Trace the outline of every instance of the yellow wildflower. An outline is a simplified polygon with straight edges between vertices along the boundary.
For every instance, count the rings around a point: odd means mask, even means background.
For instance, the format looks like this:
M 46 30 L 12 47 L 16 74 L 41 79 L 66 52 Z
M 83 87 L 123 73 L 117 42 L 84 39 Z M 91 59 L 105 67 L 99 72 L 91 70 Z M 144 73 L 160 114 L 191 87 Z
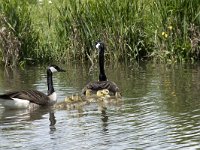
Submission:
M 172 26 L 171 25 L 167 27 L 169 28 L 167 29 L 172 30 Z
M 166 32 L 164 36 L 165 36 L 166 39 L 168 36 L 168 34 Z
M 168 34 L 166 32 L 162 32 L 162 37 L 163 35 L 166 39 L 168 36 Z

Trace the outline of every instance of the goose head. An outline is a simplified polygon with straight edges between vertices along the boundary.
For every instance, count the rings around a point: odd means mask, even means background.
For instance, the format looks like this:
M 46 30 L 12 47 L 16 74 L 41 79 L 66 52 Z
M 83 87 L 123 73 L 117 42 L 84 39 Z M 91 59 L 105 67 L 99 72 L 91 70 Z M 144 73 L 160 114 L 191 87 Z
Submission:
M 105 44 L 103 42 L 99 41 L 98 40 L 95 44 L 95 46 L 99 51 L 103 51 L 105 48 Z
M 62 69 L 56 65 L 50 65 L 48 68 L 49 71 L 53 73 L 56 72 L 64 72 L 66 71 Z
M 48 92 L 48 96 L 50 100 L 54 103 L 57 99 L 57 96 L 54 89 L 53 85 L 52 74 L 56 72 L 64 72 L 66 71 L 62 69 L 56 65 L 50 65 L 47 69 L 47 80 Z

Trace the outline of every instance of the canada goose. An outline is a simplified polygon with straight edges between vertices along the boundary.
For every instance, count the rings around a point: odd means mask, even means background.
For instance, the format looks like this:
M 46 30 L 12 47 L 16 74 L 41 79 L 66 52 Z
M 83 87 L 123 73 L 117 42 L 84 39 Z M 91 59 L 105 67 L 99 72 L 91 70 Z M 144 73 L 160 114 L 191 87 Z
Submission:
M 87 95 L 86 94 L 87 89 L 91 89 L 93 93 L 97 93 L 98 90 L 102 90 L 105 89 L 109 90 L 109 95 L 119 97 L 121 97 L 120 91 L 118 87 L 114 82 L 110 81 L 108 81 L 105 73 L 104 66 L 104 54 L 105 46 L 103 42 L 97 42 L 96 45 L 96 47 L 99 51 L 99 81 L 93 82 L 88 83 L 83 89 L 82 92 L 83 95 Z
M 47 68 L 47 79 L 48 91 L 48 95 L 36 90 L 26 90 L 10 92 L 5 94 L 0 95 L 0 103 L 6 108 L 14 109 L 23 108 L 28 108 L 38 106 L 45 106 L 52 105 L 56 102 L 57 98 L 56 91 L 55 93 L 53 85 L 52 74 L 55 72 L 64 72 L 66 71 L 62 69 L 55 65 L 52 65 Z

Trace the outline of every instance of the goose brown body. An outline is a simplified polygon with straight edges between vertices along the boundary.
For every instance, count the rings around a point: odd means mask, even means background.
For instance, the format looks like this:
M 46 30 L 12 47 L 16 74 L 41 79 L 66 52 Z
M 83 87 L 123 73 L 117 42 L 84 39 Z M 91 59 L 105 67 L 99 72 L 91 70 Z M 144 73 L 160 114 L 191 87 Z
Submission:
M 89 83 L 83 88 L 82 93 L 83 94 L 85 95 L 86 94 L 86 90 L 91 89 L 93 94 L 96 94 L 97 92 L 97 91 L 105 89 L 108 89 L 109 91 L 109 95 L 114 96 L 117 94 L 115 93 L 120 93 L 120 91 L 117 85 L 115 85 L 117 84 L 111 81 L 97 81 L 95 82 L 91 82 Z
M 17 98 L 23 100 L 21 101 L 25 100 L 29 100 L 32 104 L 33 103 L 40 105 L 48 105 L 50 101 L 49 97 L 45 94 L 39 91 L 35 90 L 23 90 L 21 91 L 17 91 L 9 92 L 5 94 L 1 95 L 0 96 L 1 99 L 9 100 L 13 98 Z
M 112 96 L 121 97 L 120 89 L 118 88 L 117 84 L 111 81 L 107 80 L 106 73 L 105 75 L 104 62 L 104 54 L 105 46 L 103 42 L 97 42 L 96 45 L 96 47 L 99 51 L 99 79 L 98 81 L 90 82 L 82 89 L 82 94 L 85 95 L 87 90 L 89 89 L 92 90 L 93 95 L 94 94 L 96 94 L 98 90 L 102 90 L 105 89 L 109 90 L 109 95 Z

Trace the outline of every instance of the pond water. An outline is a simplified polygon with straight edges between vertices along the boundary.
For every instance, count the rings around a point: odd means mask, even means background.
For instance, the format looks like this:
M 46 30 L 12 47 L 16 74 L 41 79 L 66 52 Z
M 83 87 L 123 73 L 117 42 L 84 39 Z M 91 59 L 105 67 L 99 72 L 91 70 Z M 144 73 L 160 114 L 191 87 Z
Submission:
M 23 110 L 6 110 L 0 106 L 0 149 L 24 149 L 28 150 L 43 149 L 66 149 L 70 150 L 77 149 L 85 150 L 84 149 L 112 150 L 121 149 L 119 150 L 136 149 L 200 149 L 200 65 L 179 65 L 171 66 L 156 64 L 138 64 L 118 64 L 106 65 L 107 78 L 117 83 L 121 90 L 123 95 L 123 99 L 121 103 L 115 103 L 107 105 L 102 105 L 94 103 L 75 109 L 68 110 L 64 109 L 53 110 L 49 108 L 41 108 L 35 111 Z M 0 74 L 0 94 L 11 90 L 30 89 L 36 89 L 45 93 L 47 92 L 46 81 L 46 66 L 39 66 L 35 67 L 28 67 L 21 69 L 6 70 L 1 67 Z M 98 68 L 95 66 L 92 72 L 88 75 L 89 66 L 80 64 L 59 65 L 67 71 L 64 73 L 58 73 L 53 76 L 54 83 L 54 87 L 58 95 L 58 101 L 64 100 L 65 96 L 68 96 L 75 92 L 80 92 L 82 87 L 90 80 L 96 80 L 98 76 Z

